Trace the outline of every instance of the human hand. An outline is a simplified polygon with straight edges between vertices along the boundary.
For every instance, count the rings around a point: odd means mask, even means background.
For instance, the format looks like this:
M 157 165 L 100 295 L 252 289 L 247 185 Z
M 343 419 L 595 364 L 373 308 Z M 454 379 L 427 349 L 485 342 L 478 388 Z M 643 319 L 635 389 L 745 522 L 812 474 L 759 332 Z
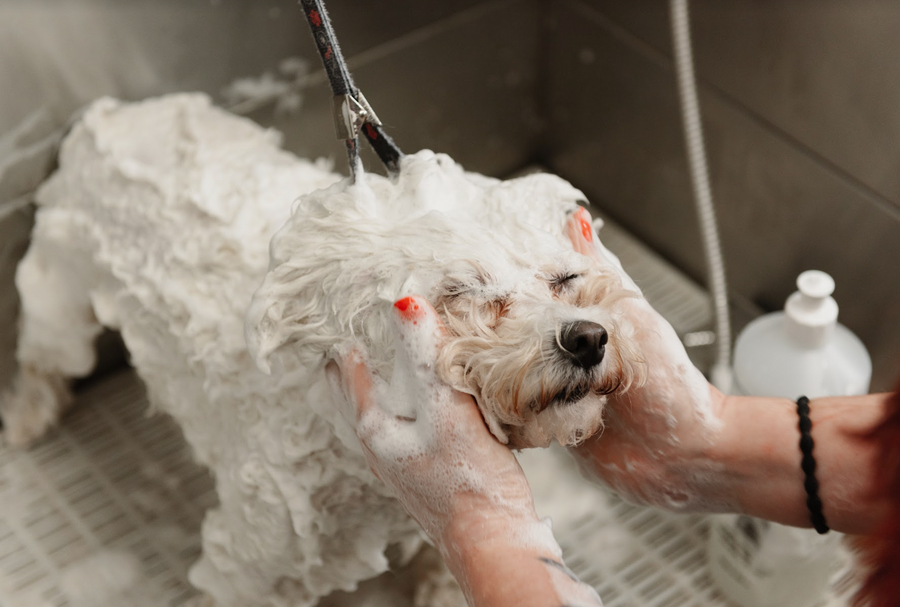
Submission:
M 327 367 L 333 390 L 349 404 L 366 459 L 373 472 L 392 489 L 399 500 L 439 548 L 446 548 L 456 534 L 466 533 L 466 542 L 489 540 L 520 522 L 537 522 L 529 486 L 513 454 L 490 434 L 472 397 L 454 390 L 439 380 L 435 373 L 435 363 L 444 329 L 434 309 L 424 298 L 414 296 L 402 299 L 394 304 L 392 320 L 396 337 L 394 370 L 390 384 L 372 375 L 366 361 L 366 354 L 357 347 L 350 349 Z
M 435 363 L 444 329 L 434 309 L 422 297 L 404 297 L 394 304 L 395 366 L 389 384 L 373 376 L 360 349 L 352 348 L 326 367 L 333 390 L 349 404 L 356 418 L 356 430 L 371 470 L 392 489 L 409 514 L 415 518 L 439 550 L 463 590 L 470 605 L 498 607 L 562 604 L 603 605 L 593 589 L 579 581 L 562 561 L 562 554 L 548 524 L 537 519 L 529 486 L 515 456 L 489 432 L 473 399 L 441 382 L 435 375 Z
M 601 434 L 592 438 L 576 450 L 585 467 L 628 501 L 680 511 L 714 511 L 732 508 L 719 467 L 708 454 L 720 432 L 724 397 L 710 385 L 692 363 L 674 330 L 642 297 L 621 299 L 617 311 L 622 326 L 631 327 L 633 344 L 646 365 L 646 381 L 622 394 L 610 396 L 604 413 L 605 427 Z M 587 210 L 580 209 L 568 220 L 567 233 L 575 250 L 607 269 L 611 268 L 621 275 L 626 286 L 633 284 L 596 238 Z

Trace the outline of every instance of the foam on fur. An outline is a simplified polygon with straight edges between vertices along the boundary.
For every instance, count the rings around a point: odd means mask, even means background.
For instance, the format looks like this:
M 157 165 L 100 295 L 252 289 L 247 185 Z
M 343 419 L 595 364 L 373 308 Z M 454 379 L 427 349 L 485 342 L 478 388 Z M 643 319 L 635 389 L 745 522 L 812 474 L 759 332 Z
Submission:
M 296 196 L 339 180 L 325 165 L 303 161 L 279 149 L 280 135 L 215 108 L 203 95 L 177 95 L 131 105 L 104 98 L 94 104 L 67 138 L 61 150 L 59 171 L 39 190 L 36 224 L 31 245 L 16 278 L 22 297 L 22 326 L 18 357 L 31 391 L 43 375 L 47 402 L 59 377 L 86 374 L 94 364 L 92 342 L 101 323 L 120 330 L 154 406 L 176 417 L 197 459 L 214 473 L 221 505 L 207 513 L 203 526 L 203 556 L 191 573 L 192 582 L 222 606 L 312 605 L 335 589 L 354 590 L 358 582 L 388 570 L 388 553 L 399 563 L 409 559 L 422 544 L 421 532 L 369 470 L 353 440 L 339 438 L 310 403 L 328 409 L 331 396 L 324 379 L 298 367 L 272 378 L 259 372 L 247 352 L 242 323 L 252 295 L 266 274 L 270 236 L 288 219 Z M 13 407 L 3 410 L 8 425 L 30 427 L 22 436 L 36 436 L 53 415 L 18 417 L 22 410 Z
M 290 220 L 271 240 L 271 269 L 251 304 L 247 325 L 248 344 L 262 370 L 321 365 L 347 339 L 362 340 L 378 375 L 389 379 L 393 357 L 387 312 L 394 301 L 411 293 L 423 294 L 433 302 L 451 331 L 440 360 L 442 377 L 459 389 L 474 395 L 492 431 L 500 440 L 518 447 L 548 446 L 552 440 L 572 445 L 594 434 L 601 426 L 606 393 L 626 390 L 644 372 L 639 357 L 630 349 L 630 326 L 622 321 L 618 302 L 639 294 L 613 263 L 604 271 L 573 250 L 565 232 L 566 218 L 584 202 L 584 195 L 559 177 L 542 173 L 505 182 L 466 172 L 449 157 L 426 150 L 405 158 L 395 180 L 366 173 L 358 184 L 341 183 L 301 198 Z M 571 364 L 560 351 L 559 334 L 565 323 L 580 320 L 596 321 L 610 332 L 603 364 L 586 371 Z M 570 403 L 555 403 L 554 398 L 577 390 L 584 394 Z
M 39 206 L 32 242 L 16 276 L 23 307 L 18 359 L 23 373 L 19 385 L 41 395 L 38 414 L 29 414 L 19 393 L 2 412 L 9 426 L 21 428 L 20 437 L 36 437 L 64 406 L 61 379 L 86 374 L 94 364 L 92 342 L 102 325 L 119 329 L 155 406 L 177 419 L 198 460 L 213 472 L 221 505 L 207 513 L 203 526 L 203 554 L 189 579 L 222 606 L 312 605 L 334 590 L 353 590 L 359 582 L 409 560 L 422 546 L 422 533 L 366 465 L 354 431 L 328 389 L 323 367 L 335 349 L 361 340 L 381 377 L 390 378 L 393 356 L 387 321 L 392 301 L 415 292 L 434 301 L 452 332 L 440 364 L 442 376 L 475 396 L 495 435 L 519 447 L 576 442 L 601 427 L 605 393 L 640 380 L 642 363 L 629 347 L 632 328 L 617 307 L 637 292 L 615 263 L 601 270 L 574 251 L 563 230 L 567 218 L 584 196 L 557 176 L 537 175 L 504 182 L 465 172 L 447 156 L 424 151 L 406 158 L 396 181 L 368 174 L 357 185 L 279 149 L 279 135 L 213 107 L 203 95 L 177 95 L 133 104 L 100 99 L 86 113 L 61 146 L 60 168 L 36 195 Z M 557 348 L 561 326 L 572 319 L 601 322 L 611 333 L 603 363 L 590 370 L 576 371 Z M 567 389 L 574 381 L 582 391 L 573 399 Z

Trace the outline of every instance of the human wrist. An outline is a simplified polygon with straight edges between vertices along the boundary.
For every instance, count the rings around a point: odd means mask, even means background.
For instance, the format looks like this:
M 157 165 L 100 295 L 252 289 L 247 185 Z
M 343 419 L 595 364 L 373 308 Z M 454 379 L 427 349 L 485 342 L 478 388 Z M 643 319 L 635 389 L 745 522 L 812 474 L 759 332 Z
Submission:
M 559 555 L 560 550 L 548 523 L 539 519 L 531 502 L 524 504 L 499 505 L 492 503 L 483 496 L 463 494 L 457 497 L 453 515 L 443 529 L 439 538 L 432 537 L 454 575 L 464 574 L 485 559 L 485 555 L 509 553 L 524 550 L 546 556 Z
M 485 496 L 471 493 L 462 493 L 454 497 L 452 508 L 452 513 L 446 525 L 441 529 L 439 537 L 431 539 L 445 546 L 467 547 L 467 545 L 479 545 L 487 543 L 502 543 L 514 534 L 517 527 L 541 524 L 531 502 L 524 504 L 497 504 Z
M 474 606 L 540 605 L 551 604 L 560 589 L 549 582 L 557 568 L 566 572 L 558 575 L 571 575 L 562 563 L 562 552 L 552 533 L 549 523 L 538 518 L 530 503 L 528 508 L 485 506 L 481 497 L 465 496 L 460 502 L 467 503 L 446 527 L 438 547 L 448 567 Z
M 714 445 L 710 447 L 710 458 L 721 465 L 721 492 L 731 500 L 724 509 L 759 517 L 786 524 L 801 525 L 805 523 L 803 480 L 800 463 L 798 422 L 795 403 L 788 399 L 733 396 L 726 396 L 722 411 L 723 429 Z

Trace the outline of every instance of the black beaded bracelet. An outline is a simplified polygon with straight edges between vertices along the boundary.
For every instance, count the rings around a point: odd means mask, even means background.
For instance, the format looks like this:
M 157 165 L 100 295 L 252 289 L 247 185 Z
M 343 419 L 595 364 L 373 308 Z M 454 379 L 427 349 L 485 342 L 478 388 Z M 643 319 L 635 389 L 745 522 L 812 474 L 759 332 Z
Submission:
M 822 509 L 823 505 L 818 493 L 819 485 L 815 475 L 816 463 L 812 453 L 814 442 L 810 433 L 812 424 L 809 415 L 809 399 L 802 395 L 796 401 L 799 420 L 800 440 L 799 444 L 802 455 L 801 467 L 805 475 L 804 486 L 807 496 L 806 504 L 810 514 L 810 519 L 816 531 L 820 534 L 828 533 L 830 529 L 826 522 Z

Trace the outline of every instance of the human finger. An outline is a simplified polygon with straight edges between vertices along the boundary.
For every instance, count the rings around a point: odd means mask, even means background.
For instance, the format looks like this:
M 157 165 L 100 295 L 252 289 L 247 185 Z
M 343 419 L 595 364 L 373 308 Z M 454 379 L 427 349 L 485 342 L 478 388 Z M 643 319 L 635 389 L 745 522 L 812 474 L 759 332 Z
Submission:
M 372 374 L 367 365 L 363 353 L 356 347 L 352 347 L 340 352 L 326 366 L 325 371 L 333 392 L 339 391 L 343 394 L 344 398 L 353 408 L 351 419 L 358 422 L 361 417 L 374 406 L 374 387 Z
M 566 233 L 575 251 L 586 256 L 596 259 L 600 259 L 594 240 L 594 232 L 590 214 L 582 207 L 580 207 L 568 217 L 566 228 Z
M 393 320 L 395 332 L 395 356 L 398 363 L 408 368 L 425 369 L 429 374 L 433 374 L 441 339 L 445 331 L 443 324 L 436 311 L 424 297 L 417 295 L 411 295 L 395 301 Z
M 426 423 L 446 431 L 449 426 L 477 424 L 484 427 L 484 422 L 472 396 L 457 391 L 436 377 L 436 363 L 442 341 L 447 331 L 436 311 L 425 298 L 415 295 L 399 300 L 395 305 L 395 334 L 397 338 L 395 345 L 397 363 L 394 368 L 394 379 L 391 385 L 405 385 L 410 388 L 410 392 L 418 392 L 421 397 L 413 400 L 414 408 L 407 412 L 408 416 L 419 419 L 424 412 Z

